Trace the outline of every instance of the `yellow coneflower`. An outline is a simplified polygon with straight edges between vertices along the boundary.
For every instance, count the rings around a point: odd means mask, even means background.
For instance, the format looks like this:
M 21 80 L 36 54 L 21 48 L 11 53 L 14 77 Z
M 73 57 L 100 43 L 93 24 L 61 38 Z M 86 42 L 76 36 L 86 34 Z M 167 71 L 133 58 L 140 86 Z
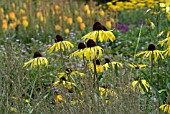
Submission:
M 63 50 L 64 52 L 65 49 L 69 49 L 74 47 L 74 46 L 71 42 L 67 41 L 64 41 L 62 37 L 63 36 L 57 35 L 56 36 L 55 42 L 50 48 L 49 46 L 48 50 L 50 53 L 55 50 L 58 51 L 59 50 Z
M 81 38 L 83 39 L 87 41 L 87 40 L 91 39 L 96 42 L 99 41 L 99 42 L 108 41 L 109 40 L 113 42 L 115 40 L 115 36 L 114 35 L 111 31 L 107 31 L 106 27 L 104 26 L 99 22 L 95 22 L 93 26 L 93 32 L 90 32 Z
M 64 32 L 67 34 L 69 34 L 69 29 L 67 27 Z
M 170 114 L 170 102 L 166 104 L 162 104 L 159 108 L 165 112 L 168 112 L 166 113 Z
M 45 64 L 46 68 L 48 65 L 48 60 L 44 57 L 42 57 L 42 56 L 37 50 L 34 54 L 34 59 L 29 60 L 28 62 L 24 63 L 24 66 L 22 67 L 30 67 L 31 68 L 36 66 L 40 66 Z
M 103 50 L 100 46 L 96 46 L 96 44 L 93 40 L 89 39 L 87 42 L 87 48 L 84 48 L 82 52 L 78 54 L 83 55 L 84 55 L 84 57 L 88 60 L 92 60 L 96 57 L 100 58 L 100 56 L 101 58 L 103 54 Z
M 55 25 L 55 30 L 58 31 L 61 29 L 60 25 Z
M 83 58 L 84 55 L 80 54 L 84 51 L 82 50 L 86 48 L 86 45 L 82 42 L 81 41 L 78 45 L 78 50 L 77 50 L 72 53 L 71 53 L 70 57 L 78 56 L 79 58 Z
M 157 60 L 160 56 L 163 60 L 164 58 L 162 54 L 164 51 L 156 50 L 156 49 L 154 44 L 150 44 L 148 47 L 148 51 L 144 51 L 137 54 L 134 56 L 138 56 L 143 55 L 142 59 L 150 57 L 149 58 L 150 62 L 153 58 L 154 61 L 158 61 Z
M 118 68 L 123 68 L 123 67 L 122 63 L 118 62 L 111 62 L 109 58 L 105 58 L 105 64 L 102 66 L 107 70 L 108 70 L 110 66 L 111 65 L 114 70 L 115 66 L 116 64 Z
M 97 58 L 96 63 L 96 71 L 99 72 L 103 72 L 103 65 L 101 65 L 99 60 Z M 90 69 L 94 69 L 94 64 L 92 63 L 90 63 L 89 66 Z
M 82 17 L 78 16 L 76 19 L 78 23 L 82 23 L 83 21 Z
M 143 68 L 144 68 L 148 65 L 142 64 L 138 64 L 136 65 L 133 63 L 128 65 L 132 68 L 138 69 Z
M 7 30 L 8 26 L 8 24 L 7 23 L 3 23 L 2 26 L 2 30 L 5 31 Z
M 55 10 L 57 14 L 58 14 L 60 10 L 60 6 L 59 5 L 55 5 Z
M 158 45 L 162 45 L 160 46 L 162 47 L 166 41 L 167 43 L 167 45 L 170 46 L 170 31 L 168 31 L 167 34 L 166 38 L 163 40 L 158 42 Z
M 136 87 L 139 87 L 139 91 L 143 94 L 146 92 L 144 91 L 148 92 L 152 90 L 150 85 L 149 84 L 146 80 L 142 79 L 143 80 L 134 81 L 131 83 L 134 91 Z M 141 86 L 141 84 L 142 84 L 142 85 Z M 143 89 L 143 87 L 144 87 L 144 88 Z M 146 90 L 143 90 L 144 89 Z

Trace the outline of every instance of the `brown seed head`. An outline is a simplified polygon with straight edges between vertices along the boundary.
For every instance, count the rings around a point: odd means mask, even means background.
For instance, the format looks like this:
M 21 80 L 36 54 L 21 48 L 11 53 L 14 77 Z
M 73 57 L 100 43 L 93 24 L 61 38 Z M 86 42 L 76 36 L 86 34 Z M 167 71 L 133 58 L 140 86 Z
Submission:
M 56 35 L 55 42 L 59 42 L 64 40 L 63 39 L 62 36 L 58 35 Z
M 105 58 L 105 63 L 110 63 L 110 59 L 109 58 Z
M 102 30 L 107 31 L 107 29 L 103 24 L 102 26 Z
M 43 56 L 37 51 L 34 53 L 34 58 L 41 57 Z
M 97 58 L 96 63 L 96 65 L 100 65 L 100 62 Z
M 93 31 L 98 30 L 102 30 L 102 26 L 100 22 L 95 22 L 93 26 Z
M 82 49 L 86 48 L 86 45 L 82 42 L 81 41 L 78 45 L 78 49 Z
M 156 48 L 154 44 L 149 44 L 148 49 L 150 51 L 154 51 Z
M 87 47 L 92 47 L 96 46 L 96 44 L 93 40 L 89 39 L 87 42 Z

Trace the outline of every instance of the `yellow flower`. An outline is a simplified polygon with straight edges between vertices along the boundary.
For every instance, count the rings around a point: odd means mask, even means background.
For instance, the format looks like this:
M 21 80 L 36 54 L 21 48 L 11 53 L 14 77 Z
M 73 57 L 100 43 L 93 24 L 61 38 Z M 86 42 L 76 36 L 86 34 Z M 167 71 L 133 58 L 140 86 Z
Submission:
M 138 86 L 139 87 L 139 91 L 143 94 L 146 92 L 144 91 L 148 92 L 152 89 L 151 88 L 149 84 L 146 80 L 143 79 L 138 81 L 133 81 L 132 84 L 133 89 L 136 90 L 134 89 Z M 145 90 L 146 91 L 143 90 L 144 88 Z M 142 84 L 142 85 L 141 86 L 141 84 Z
M 170 46 L 167 46 L 169 47 L 165 50 L 164 51 L 164 56 L 168 56 L 166 55 L 170 56 Z
M 71 53 L 70 57 L 78 56 L 79 58 L 83 58 L 84 55 L 80 54 L 82 53 L 84 48 L 86 48 L 86 45 L 82 42 L 81 41 L 78 45 L 78 50 L 77 50 L 72 53 Z
M 109 58 L 105 58 L 105 64 L 102 66 L 107 70 L 108 70 L 110 66 L 110 63 L 113 69 L 115 68 L 115 66 L 116 64 L 118 68 L 123 68 L 123 67 L 122 63 L 118 62 L 111 62 Z
M 7 23 L 3 23 L 2 26 L 2 30 L 5 31 L 7 30 L 8 26 L 8 24 Z
M 136 65 L 133 63 L 128 65 L 132 68 L 138 69 L 146 67 L 148 65 L 142 64 L 138 64 Z
M 164 40 L 158 42 L 158 45 L 162 45 L 160 46 L 162 47 L 166 41 L 167 43 L 167 45 L 170 46 L 170 31 L 168 31 L 167 36 Z
M 61 29 L 60 25 L 55 25 L 55 30 L 58 31 Z
M 88 11 L 89 10 L 89 6 L 90 5 L 86 4 L 84 6 L 84 11 Z
M 96 63 L 96 68 L 97 72 L 103 72 L 103 65 L 101 65 L 99 60 L 97 58 Z M 90 69 L 94 69 L 94 64 L 92 63 L 90 63 L 89 66 Z
M 101 8 L 99 12 L 100 16 L 102 16 L 103 17 L 105 13 Z
M 76 20 L 78 21 L 76 22 L 82 23 L 83 21 L 83 20 L 79 15 Z
M 24 66 L 22 67 L 26 67 L 30 66 L 30 68 L 37 66 L 41 66 L 41 65 L 45 64 L 46 68 L 48 65 L 48 61 L 45 57 L 41 57 L 43 56 L 38 52 L 35 52 L 34 55 L 34 59 L 27 61 L 29 62 L 24 63 Z
M 26 27 L 28 26 L 28 21 L 27 20 L 23 20 L 22 23 L 23 26 Z
M 111 29 L 112 25 L 111 27 L 111 21 L 106 21 L 106 27 L 110 29 Z
M 159 108 L 165 112 L 168 112 L 166 113 L 170 114 L 170 103 L 166 103 L 168 104 L 162 104 Z
M 73 22 L 73 21 L 71 17 L 67 19 L 67 22 L 70 26 Z
M 85 23 L 80 23 L 80 29 L 83 30 L 84 30 L 85 26 L 86 28 Z
M 142 59 L 149 57 L 150 62 L 151 61 L 153 57 L 154 62 L 155 60 L 155 63 L 160 56 L 163 60 L 164 58 L 162 54 L 164 51 L 156 50 L 155 45 L 154 44 L 150 44 L 148 48 L 148 51 L 144 51 L 137 54 L 134 56 L 138 56 L 143 55 Z
M 63 81 L 69 81 L 69 78 L 72 78 L 72 76 L 77 76 L 78 75 L 82 77 L 83 76 L 85 76 L 85 74 L 77 71 L 73 71 L 69 68 L 68 67 L 65 71 L 65 72 L 58 73 L 57 75 L 58 79 L 60 82 Z M 56 85 L 55 83 L 54 85 Z
M 55 102 L 61 102 L 63 100 L 62 95 L 56 95 L 55 100 Z
M 69 33 L 69 29 L 67 29 L 69 28 L 65 29 L 65 33 L 68 34 Z
M 64 41 L 62 37 L 63 36 L 57 35 L 56 34 L 56 39 L 54 44 L 50 47 L 49 46 L 48 50 L 50 53 L 55 50 L 57 51 L 62 49 L 63 51 L 67 48 L 68 49 L 75 47 L 74 46 L 71 42 L 67 41 Z
M 115 36 L 114 35 L 111 31 L 107 31 L 107 29 L 102 25 L 100 24 L 102 23 L 96 22 L 93 26 L 93 32 L 90 32 L 81 38 L 83 39 L 87 41 L 87 40 L 91 39 L 96 42 L 99 41 L 99 42 L 108 41 L 109 40 L 113 42 L 115 40 Z
M 84 55 L 84 57 L 88 60 L 92 60 L 96 57 L 102 57 L 103 53 L 103 49 L 99 46 L 96 46 L 96 44 L 93 40 L 89 39 L 87 42 L 87 48 L 84 48 L 82 52 L 78 54 L 83 55 Z
M 13 20 L 16 19 L 15 13 L 13 11 L 9 13 L 9 18 Z

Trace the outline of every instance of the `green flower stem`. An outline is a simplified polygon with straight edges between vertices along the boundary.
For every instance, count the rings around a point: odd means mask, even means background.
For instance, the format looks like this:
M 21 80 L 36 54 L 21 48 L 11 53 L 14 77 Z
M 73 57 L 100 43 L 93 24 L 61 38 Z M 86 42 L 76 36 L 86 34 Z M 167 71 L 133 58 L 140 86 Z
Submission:
M 152 83 L 153 79 L 153 74 L 154 62 L 154 55 L 153 54 L 154 52 L 152 50 L 151 61 L 151 70 L 150 74 L 151 72 L 150 77 L 150 83 Z
M 97 76 L 96 63 L 96 58 L 93 59 L 94 69 L 94 87 L 97 91 L 98 96 L 99 94 L 99 82 L 97 81 L 99 81 Z

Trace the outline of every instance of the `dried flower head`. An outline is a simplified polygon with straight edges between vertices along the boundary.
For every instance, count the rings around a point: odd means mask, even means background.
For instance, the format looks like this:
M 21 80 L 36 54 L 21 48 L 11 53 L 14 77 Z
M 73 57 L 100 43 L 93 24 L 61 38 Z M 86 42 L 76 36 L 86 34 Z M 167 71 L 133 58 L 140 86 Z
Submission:
M 55 42 L 59 42 L 64 40 L 63 39 L 62 36 L 58 35 L 56 35 Z
M 41 57 L 43 56 L 37 51 L 34 53 L 34 58 Z
M 86 45 L 82 42 L 81 41 L 78 45 L 78 49 L 82 49 L 86 48 Z
M 99 22 L 95 22 L 93 26 L 93 31 L 98 30 L 102 30 L 102 24 Z
M 91 39 L 90 38 L 87 42 L 87 47 L 92 47 L 96 46 L 96 43 Z

